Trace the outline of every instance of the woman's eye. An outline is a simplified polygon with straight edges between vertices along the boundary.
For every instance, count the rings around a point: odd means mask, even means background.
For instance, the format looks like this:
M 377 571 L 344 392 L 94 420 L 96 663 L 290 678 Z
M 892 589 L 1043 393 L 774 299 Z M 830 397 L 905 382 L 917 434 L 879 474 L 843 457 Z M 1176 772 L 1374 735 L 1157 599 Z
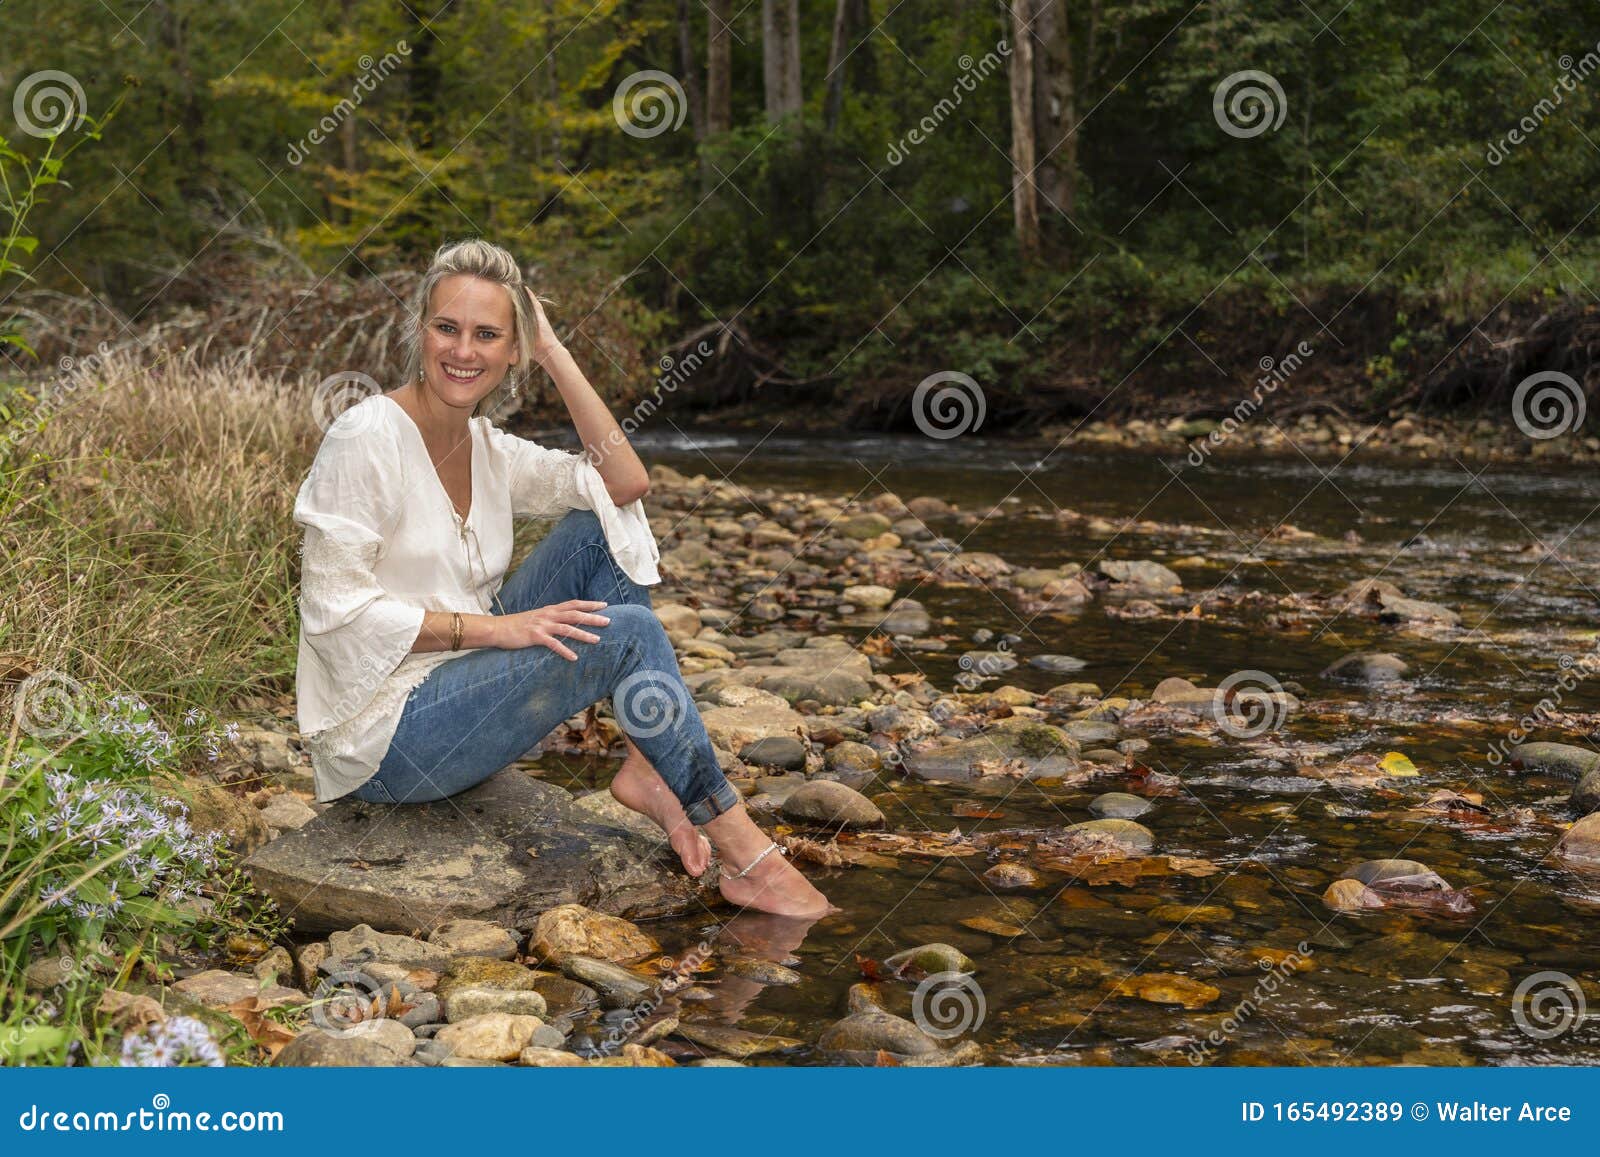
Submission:
M 480 336 L 487 341 L 493 341 L 498 335 L 493 331 L 480 331 Z

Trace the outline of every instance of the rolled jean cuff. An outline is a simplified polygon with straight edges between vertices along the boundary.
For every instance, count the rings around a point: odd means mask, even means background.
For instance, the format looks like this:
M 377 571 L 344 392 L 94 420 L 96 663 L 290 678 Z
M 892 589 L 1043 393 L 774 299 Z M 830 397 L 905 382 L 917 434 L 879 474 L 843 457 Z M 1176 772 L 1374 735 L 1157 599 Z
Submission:
M 742 802 L 742 795 L 724 778 L 721 784 L 708 796 L 685 807 L 685 815 L 691 823 L 697 826 L 702 825 L 725 813 Z

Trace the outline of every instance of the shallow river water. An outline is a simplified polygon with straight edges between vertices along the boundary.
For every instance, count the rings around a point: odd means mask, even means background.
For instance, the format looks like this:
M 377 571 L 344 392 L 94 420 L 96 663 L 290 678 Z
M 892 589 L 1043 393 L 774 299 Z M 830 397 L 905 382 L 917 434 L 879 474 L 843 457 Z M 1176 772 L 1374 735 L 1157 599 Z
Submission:
M 1046 873 L 1040 888 L 1001 891 L 985 880 L 986 857 L 901 857 L 890 867 L 808 868 L 842 911 L 777 949 L 804 978 L 792 986 L 722 980 L 711 1006 L 729 1023 L 810 1042 L 846 1012 L 846 990 L 893 951 L 936 940 L 956 945 L 977 963 L 966 1034 L 997 1064 L 1507 1064 L 1600 1062 L 1600 890 L 1549 858 L 1569 812 L 1570 784 L 1493 765 L 1486 753 L 1595 644 L 1600 595 L 1600 487 L 1588 472 L 1531 466 L 1478 473 L 1454 462 L 1364 458 L 1214 459 L 1197 469 L 1179 456 L 1072 449 L 1040 462 L 1041 448 L 975 439 L 790 440 L 700 436 L 640 445 L 645 460 L 750 486 L 804 490 L 833 498 L 935 495 L 988 515 L 976 525 L 928 520 L 935 532 L 1023 567 L 1148 558 L 1178 567 L 1188 595 L 1219 588 L 1243 601 L 1199 618 L 1114 618 L 1097 599 L 1076 615 L 1028 615 L 982 589 L 924 586 L 914 593 L 953 642 L 948 654 L 894 654 L 884 672 L 922 671 L 937 688 L 952 689 L 974 630 L 1016 634 L 1018 667 L 982 684 L 1040 691 L 1067 681 L 1093 681 L 1109 696 L 1143 698 L 1168 675 L 1208 688 L 1244 669 L 1301 685 L 1303 704 L 1277 734 L 1246 742 L 1215 732 L 1156 734 L 1138 760 L 1177 782 L 1142 819 L 1164 855 L 1210 860 L 1220 872 L 1090 884 Z M 897 831 L 965 833 L 1060 826 L 1090 818 L 1085 805 L 1099 792 L 1140 788 L 1112 778 L 1078 789 L 1003 777 L 967 785 L 925 784 L 886 775 L 869 792 Z M 1351 864 L 1383 857 L 1422 861 L 1472 898 L 1472 912 L 1335 914 L 1321 895 Z M 1381 578 L 1462 614 L 1462 629 L 1438 638 L 1346 614 L 1276 621 L 1271 601 L 1291 593 L 1333 593 L 1356 579 Z M 1355 788 L 1295 775 L 1296 763 L 1393 751 L 1409 756 L 1421 774 Z M 1334 683 L 1319 674 L 1344 653 L 1393 651 L 1411 666 L 1404 681 L 1371 689 Z M 1221 990 L 1197 1009 L 1116 992 L 1123 977 L 1168 973 Z M 1416 807 L 1439 788 L 1478 795 L 1485 812 L 1427 812 Z M 651 925 L 670 952 L 696 942 L 710 918 Z M 1564 711 L 1600 711 L 1600 679 L 1563 692 Z M 1594 747 L 1583 727 L 1543 725 L 1530 738 Z M 1086 665 L 1068 676 L 1030 667 L 1029 655 L 1074 655 Z M 1552 1034 L 1561 1007 L 1583 997 L 1594 1012 Z M 1261 949 L 1301 952 L 1300 971 L 1263 965 Z M 822 1054 L 804 1045 L 764 1062 L 824 1063 Z M 909 1012 L 911 984 L 886 984 L 892 1010 Z M 566 762 L 564 777 L 599 785 L 605 772 Z M 1318 538 L 1264 538 L 1285 522 Z M 1092 519 L 1163 524 L 1130 531 Z M 1092 517 L 1063 521 L 1057 507 Z

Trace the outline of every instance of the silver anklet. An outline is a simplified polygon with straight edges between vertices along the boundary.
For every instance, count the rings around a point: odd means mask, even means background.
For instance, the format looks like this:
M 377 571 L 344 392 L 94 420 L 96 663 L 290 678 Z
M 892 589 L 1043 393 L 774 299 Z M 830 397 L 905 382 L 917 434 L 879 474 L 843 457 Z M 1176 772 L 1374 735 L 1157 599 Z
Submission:
M 741 871 L 735 874 L 729 874 L 724 866 L 723 873 L 726 879 L 735 880 L 745 877 L 766 858 L 775 851 L 781 854 L 787 854 L 787 850 L 775 842 L 772 842 L 762 851 Z

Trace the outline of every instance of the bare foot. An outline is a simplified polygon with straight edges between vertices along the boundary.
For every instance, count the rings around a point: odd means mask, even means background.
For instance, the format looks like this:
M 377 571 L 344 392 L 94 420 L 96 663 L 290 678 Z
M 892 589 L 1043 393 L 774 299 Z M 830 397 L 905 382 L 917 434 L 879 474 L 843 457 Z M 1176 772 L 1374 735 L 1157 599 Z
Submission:
M 711 844 L 689 821 L 681 805 L 659 774 L 644 756 L 630 744 L 630 751 L 610 784 L 610 792 L 623 805 L 646 816 L 664 831 L 687 872 L 697 877 L 705 873 L 710 864 Z
M 719 882 L 720 891 L 727 900 L 743 909 L 750 909 L 781 916 L 815 920 L 838 910 L 779 852 L 770 853 L 746 875 L 737 879 L 731 878 L 733 872 L 743 869 L 754 856 L 747 857 L 745 864 L 724 864 Z

